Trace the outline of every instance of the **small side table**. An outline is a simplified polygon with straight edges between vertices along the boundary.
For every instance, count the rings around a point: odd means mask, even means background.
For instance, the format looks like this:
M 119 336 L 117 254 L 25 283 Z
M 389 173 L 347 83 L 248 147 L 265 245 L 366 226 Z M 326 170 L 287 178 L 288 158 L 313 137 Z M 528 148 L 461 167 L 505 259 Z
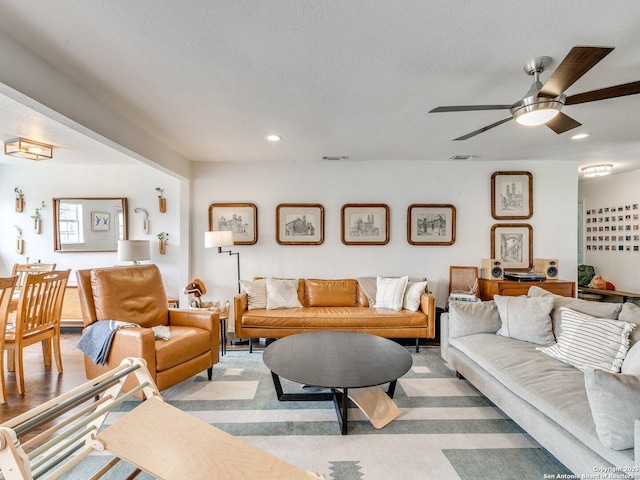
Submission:
M 221 354 L 223 357 L 226 353 L 226 333 L 227 329 L 226 325 L 228 317 L 228 309 L 227 312 L 220 312 L 219 316 L 220 322 L 220 334 L 221 350 Z

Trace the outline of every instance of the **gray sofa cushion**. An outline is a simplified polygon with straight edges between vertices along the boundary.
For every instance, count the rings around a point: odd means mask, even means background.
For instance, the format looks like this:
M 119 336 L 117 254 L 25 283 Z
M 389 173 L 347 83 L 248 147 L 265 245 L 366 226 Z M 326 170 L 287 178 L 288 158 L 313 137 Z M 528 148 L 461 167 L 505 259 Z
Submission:
M 640 378 L 633 375 L 614 374 L 598 370 L 585 370 L 584 374 L 587 393 L 598 435 L 603 445 L 616 450 L 622 450 L 634 448 L 634 422 L 636 418 L 640 418 Z
M 551 345 L 556 341 L 553 334 L 550 313 L 553 307 L 553 298 L 547 297 L 522 297 L 494 295 L 494 300 L 498 308 L 502 324 L 496 334 L 541 345 Z
M 531 297 L 551 296 L 554 300 L 554 306 L 551 314 L 553 325 L 553 333 L 557 339 L 562 333 L 562 321 L 560 313 L 560 307 L 566 307 L 579 312 L 601 318 L 617 319 L 622 307 L 621 303 L 594 302 L 570 297 L 566 297 L 554 294 L 537 286 L 531 286 L 528 292 L 528 296 Z
M 500 328 L 501 324 L 500 314 L 494 301 L 482 302 L 475 302 L 453 301 L 449 303 L 449 338 L 455 338 L 478 333 L 495 333 Z

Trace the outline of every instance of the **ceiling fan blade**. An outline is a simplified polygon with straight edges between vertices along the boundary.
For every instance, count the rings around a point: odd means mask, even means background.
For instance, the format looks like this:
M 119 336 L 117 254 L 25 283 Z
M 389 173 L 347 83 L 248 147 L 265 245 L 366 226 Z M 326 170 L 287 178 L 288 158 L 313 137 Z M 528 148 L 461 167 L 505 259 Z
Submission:
M 565 114 L 560 111 L 555 117 L 546 123 L 546 127 L 547 126 L 552 129 L 555 133 L 560 134 L 572 129 L 576 128 L 582 125 L 581 123 L 577 121 Z
M 615 47 L 581 47 L 573 47 L 546 82 L 540 92 L 542 96 L 554 97 L 560 95 L 575 82 L 612 51 Z
M 628 83 L 587 92 L 566 97 L 565 105 L 571 105 L 624 96 L 638 94 L 640 93 L 640 81 Z
M 470 111 L 489 110 L 493 110 L 510 109 L 512 105 L 467 105 L 465 106 L 450 106 L 438 107 L 431 110 L 430 109 L 429 113 L 455 112 L 460 111 Z
M 460 137 L 454 139 L 454 141 L 465 140 L 495 127 L 496 127 L 513 119 L 513 117 L 509 116 L 511 117 L 506 118 L 487 126 Z

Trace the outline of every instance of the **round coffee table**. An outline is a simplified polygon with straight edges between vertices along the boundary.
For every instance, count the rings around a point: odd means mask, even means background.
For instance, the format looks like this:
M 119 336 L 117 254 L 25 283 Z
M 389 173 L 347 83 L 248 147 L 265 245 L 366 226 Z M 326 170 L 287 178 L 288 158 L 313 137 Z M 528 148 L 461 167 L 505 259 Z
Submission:
M 349 397 L 362 410 L 376 428 L 381 428 L 399 415 L 399 410 L 392 400 L 397 380 L 412 367 L 412 357 L 406 349 L 393 341 L 373 335 L 352 332 L 323 331 L 291 335 L 278 340 L 268 346 L 263 353 L 263 361 L 271 371 L 277 395 L 280 401 L 306 401 L 333 400 L 343 436 L 347 434 Z M 279 376 L 300 384 L 330 388 L 332 392 L 287 393 L 283 392 Z M 382 391 L 378 386 L 389 382 L 388 392 Z

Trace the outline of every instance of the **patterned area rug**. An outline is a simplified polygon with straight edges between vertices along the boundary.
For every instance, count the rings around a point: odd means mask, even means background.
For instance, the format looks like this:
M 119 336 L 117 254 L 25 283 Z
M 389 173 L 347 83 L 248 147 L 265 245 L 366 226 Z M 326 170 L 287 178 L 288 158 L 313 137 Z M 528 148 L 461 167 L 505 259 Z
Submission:
M 356 407 L 349 410 L 349 435 L 341 436 L 333 402 L 278 402 L 270 373 L 263 363 L 261 352 L 228 352 L 214 368 L 213 380 L 208 382 L 204 373 L 163 392 L 165 399 L 173 405 L 215 426 L 306 470 L 320 472 L 326 479 L 359 480 L 432 478 L 437 479 L 542 479 L 545 475 L 571 474 L 566 468 L 464 380 L 459 380 L 441 359 L 439 347 L 423 347 L 419 353 L 412 351 L 413 367 L 397 384 L 394 399 L 402 414 L 383 429 L 376 430 Z M 120 412 L 110 414 L 109 422 L 113 422 L 126 411 L 136 406 L 139 402 L 126 402 Z M 106 462 L 106 457 L 98 455 L 88 458 L 91 469 Z M 303 391 L 300 385 L 283 380 L 283 387 L 286 392 Z M 103 478 L 125 478 L 124 469 L 117 469 Z M 65 478 L 80 478 L 89 465 L 82 467 Z

